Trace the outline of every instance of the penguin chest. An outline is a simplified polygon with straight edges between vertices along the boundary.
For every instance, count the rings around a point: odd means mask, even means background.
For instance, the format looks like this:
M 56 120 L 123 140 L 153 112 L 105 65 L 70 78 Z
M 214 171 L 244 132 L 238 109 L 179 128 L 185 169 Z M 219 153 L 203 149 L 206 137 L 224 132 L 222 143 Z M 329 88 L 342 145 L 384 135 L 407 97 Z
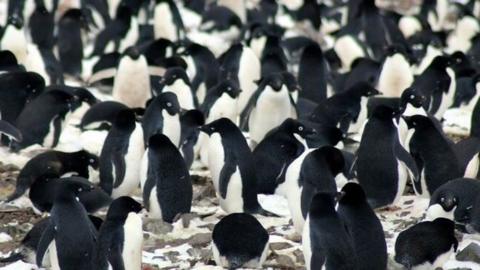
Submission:
M 163 2 L 155 6 L 154 13 L 154 31 L 155 39 L 164 38 L 173 41 L 179 40 L 176 31 L 176 27 L 174 23 L 173 17 L 167 2 Z
M 402 91 L 411 85 L 413 81 L 413 75 L 410 66 L 406 60 L 401 54 L 396 54 L 386 59 L 381 72 L 379 80 L 379 89 L 385 96 L 390 97 L 400 97 Z
M 236 123 L 237 113 L 236 109 L 237 105 L 237 99 L 231 98 L 228 94 L 224 93 L 217 100 L 214 104 L 210 109 L 208 118 L 206 122 L 208 123 L 221 118 L 227 118 Z
M 394 202 L 391 204 L 395 204 L 400 198 L 404 191 L 408 177 L 408 170 L 405 164 L 400 161 L 401 160 L 397 160 L 398 179 L 397 182 L 397 191 L 396 193 Z
M 250 98 L 257 88 L 255 81 L 259 79 L 261 75 L 261 67 L 260 62 L 253 50 L 248 47 L 243 47 L 242 56 L 241 54 L 238 75 L 240 87 L 242 91 L 239 96 L 237 111 L 240 114 L 244 109 Z
M 311 248 L 310 229 L 310 222 L 309 217 L 307 217 L 303 231 L 302 236 L 303 253 L 305 261 L 305 265 L 308 270 L 310 269 L 311 265 L 311 260 L 312 252 Z
M 144 107 L 147 100 L 151 97 L 150 86 L 150 81 L 146 59 L 141 55 L 136 61 L 128 57 L 123 57 L 120 62 L 119 67 L 115 76 L 113 90 L 112 94 L 114 99 L 123 103 L 128 106 L 133 108 L 138 107 Z
M 181 128 L 180 121 L 178 114 L 172 116 L 165 110 L 162 111 L 163 121 L 163 128 L 162 133 L 165 135 L 178 147 L 180 143 L 181 132 Z
M 139 37 L 138 24 L 137 20 L 138 19 L 133 16 L 132 15 L 129 29 L 125 37 L 121 42 L 120 47 L 120 51 L 123 51 L 129 47 L 135 45 Z
M 141 270 L 143 239 L 142 220 L 140 216 L 134 213 L 129 213 L 127 218 L 123 227 L 124 233 L 124 241 L 122 253 L 123 260 L 125 269 L 137 270 Z
M 190 88 L 184 81 L 179 79 L 175 81 L 172 85 L 166 87 L 164 92 L 172 92 L 176 94 L 181 108 L 188 110 L 194 109 L 195 108 L 193 100 L 194 100 L 192 92 Z
M 117 187 L 113 189 L 112 193 L 112 197 L 115 198 L 122 196 L 131 194 L 138 186 L 140 179 L 140 170 L 142 158 L 144 152 L 143 141 L 143 133 L 142 128 L 140 124 L 136 123 L 136 127 L 130 136 L 129 141 L 127 152 L 124 157 L 125 161 L 125 176 L 121 184 Z M 114 173 L 115 169 L 112 165 L 112 170 Z
M 19 30 L 12 26 L 8 26 L 3 36 L 2 40 L 0 44 L 2 50 L 8 50 L 12 52 L 15 56 L 19 64 L 27 64 L 27 43 L 25 35 L 22 28 Z

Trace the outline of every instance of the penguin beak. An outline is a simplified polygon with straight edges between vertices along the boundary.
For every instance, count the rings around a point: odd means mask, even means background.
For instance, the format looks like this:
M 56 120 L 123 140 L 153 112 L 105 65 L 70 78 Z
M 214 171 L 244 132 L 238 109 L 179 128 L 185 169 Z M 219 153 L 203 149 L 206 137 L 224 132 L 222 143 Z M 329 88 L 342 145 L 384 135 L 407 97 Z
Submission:
M 208 131 L 208 126 L 204 125 L 205 126 L 201 126 L 197 128 L 202 132 L 207 133 L 205 134 L 209 134 Z

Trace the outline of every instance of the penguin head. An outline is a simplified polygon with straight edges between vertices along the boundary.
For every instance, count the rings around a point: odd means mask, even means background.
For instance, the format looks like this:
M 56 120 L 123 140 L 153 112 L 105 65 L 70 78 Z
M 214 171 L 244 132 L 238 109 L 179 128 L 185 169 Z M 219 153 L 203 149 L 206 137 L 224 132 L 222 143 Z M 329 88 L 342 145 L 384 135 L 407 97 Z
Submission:
M 360 81 L 352 86 L 348 91 L 352 91 L 362 97 L 368 97 L 381 94 L 381 92 L 376 89 L 373 87 L 372 87 L 370 83 L 364 81 Z
M 79 23 L 80 27 L 84 29 L 88 29 L 88 21 L 87 17 L 84 12 L 80 9 L 72 8 L 74 9 L 69 9 L 69 10 L 65 12 L 61 19 L 62 20 L 70 20 Z
M 367 202 L 367 198 L 365 193 L 363 189 L 360 185 L 360 184 L 353 182 L 349 182 L 341 189 L 341 194 L 339 198 L 339 202 L 340 204 L 349 205 L 356 205 L 361 204 Z
M 118 112 L 118 113 L 115 118 L 113 125 L 115 127 L 118 129 L 126 131 L 132 131 L 135 129 L 136 121 L 136 116 L 133 110 L 129 109 L 125 109 Z
M 426 101 L 426 97 L 420 93 L 420 92 L 413 88 L 409 87 L 402 92 L 400 110 L 402 111 L 406 108 L 407 104 L 412 104 L 415 108 L 419 108 L 423 106 Z
M 316 194 L 313 196 L 310 206 L 310 212 L 309 212 L 311 216 L 319 217 L 335 213 L 335 197 L 333 193 L 324 192 L 320 192 Z
M 133 46 L 131 46 L 125 50 L 124 55 L 131 58 L 131 59 L 136 60 L 141 56 L 141 54 L 137 47 Z
M 205 124 L 205 117 L 203 113 L 199 110 L 193 109 L 194 110 L 189 110 L 184 113 L 181 117 L 181 121 L 182 125 L 185 125 L 191 127 L 195 127 L 193 128 L 199 127 Z
M 230 97 L 234 99 L 238 97 L 242 91 L 239 85 L 235 80 L 229 79 L 226 80 L 220 83 L 220 87 L 222 88 L 222 92 L 225 93 L 227 93 Z
M 393 108 L 386 106 L 381 105 L 376 107 L 375 107 L 372 113 L 371 117 L 374 118 L 384 120 L 390 120 L 399 116 L 400 112 L 401 111 L 394 110 Z
M 404 117 L 404 119 L 406 122 L 409 129 L 421 129 L 434 126 L 434 124 L 430 118 L 426 116 L 420 115 L 412 115 L 414 116 Z
M 123 196 L 116 199 L 111 203 L 107 213 L 107 219 L 109 220 L 116 219 L 125 220 L 128 216 L 128 214 L 132 212 L 135 213 L 139 213 L 143 208 L 141 204 L 136 201 L 132 198 L 127 196 Z
M 78 156 L 83 163 L 87 163 L 88 164 L 95 169 L 98 169 L 99 163 L 99 159 L 96 155 L 92 154 L 85 150 L 81 150 L 77 152 L 76 151 L 76 156 Z
M 21 74 L 25 75 L 21 77 L 23 77 L 23 81 L 26 82 L 25 89 L 27 93 L 28 98 L 27 99 L 27 103 L 37 96 L 44 90 L 45 86 L 45 81 L 42 76 L 36 73 L 32 72 L 26 72 Z
M 160 95 L 155 98 L 158 100 L 154 103 L 157 104 L 163 111 L 163 109 L 167 111 L 171 116 L 178 114 L 181 112 L 181 108 L 177 97 L 175 93 L 171 92 L 165 92 L 160 94 Z
M 288 118 L 281 124 L 280 128 L 290 133 L 291 134 L 297 134 L 303 138 L 305 138 L 310 135 L 316 134 L 316 130 L 314 128 L 308 127 L 296 120 L 291 118 Z
M 270 74 L 264 77 L 258 82 L 260 86 L 261 85 L 265 86 L 269 86 L 276 92 L 280 92 L 285 83 L 284 82 L 284 76 L 280 73 L 272 73 L 274 74 Z
M 175 81 L 180 80 L 182 80 L 185 84 L 190 85 L 190 82 L 188 76 L 184 68 L 178 67 L 174 67 L 167 69 L 167 70 L 162 78 L 161 77 L 160 84 L 169 85 L 171 85 L 175 83 Z
M 439 203 L 445 211 L 449 212 L 455 208 L 458 204 L 458 200 L 456 196 L 452 194 L 443 194 L 439 196 L 437 200 L 437 203 Z
M 90 105 L 91 106 L 97 103 L 98 103 L 98 101 L 94 95 L 88 90 L 84 88 L 80 87 L 73 89 L 73 91 L 74 95 L 78 98 L 80 102 L 84 102 Z
M 229 130 L 232 128 L 237 128 L 235 124 L 230 120 L 227 118 L 221 118 L 208 124 L 207 124 L 200 127 L 200 130 L 208 135 L 211 135 L 215 133 L 221 133 Z
M 345 161 L 342 152 L 336 148 L 332 146 L 324 146 L 317 149 L 308 154 L 313 157 L 317 162 L 322 163 L 326 163 L 331 173 L 335 176 L 340 173 L 343 169 L 345 165 Z
M 452 61 L 450 61 L 450 57 L 441 55 L 442 56 L 439 56 L 435 57 L 430 65 L 431 66 L 437 69 L 444 69 L 448 67 L 452 64 Z
M 16 14 L 12 14 L 14 15 L 9 16 L 7 20 L 7 24 L 10 25 L 14 26 L 17 29 L 21 29 L 23 27 L 24 23 L 23 19 L 19 16 Z
M 288 72 L 282 72 L 283 78 L 284 83 L 286 84 L 287 88 L 290 92 L 300 91 L 301 88 L 296 78 L 292 73 Z
M 153 135 L 149 138 L 148 145 L 149 148 L 157 150 L 164 150 L 161 152 L 165 152 L 165 150 L 170 149 L 176 149 L 176 147 L 171 141 L 168 137 L 163 134 L 158 133 Z
M 62 89 L 53 89 L 43 93 L 42 95 L 48 95 L 52 96 L 55 100 L 57 102 L 60 104 L 66 104 L 72 112 L 79 104 L 79 99 L 75 96 L 69 92 Z
M 94 189 L 94 186 L 85 179 L 80 177 L 70 177 L 68 178 L 62 179 L 62 180 L 58 182 L 57 190 L 56 194 L 57 198 L 60 197 L 68 196 L 69 194 L 73 194 L 77 197 L 80 193 L 87 192 L 88 192 Z

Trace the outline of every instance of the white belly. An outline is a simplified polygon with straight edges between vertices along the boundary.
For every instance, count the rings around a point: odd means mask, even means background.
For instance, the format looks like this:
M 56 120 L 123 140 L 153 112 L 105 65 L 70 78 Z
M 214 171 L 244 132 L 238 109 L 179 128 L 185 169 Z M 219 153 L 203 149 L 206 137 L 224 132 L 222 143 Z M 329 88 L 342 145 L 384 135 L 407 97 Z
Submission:
M 251 96 L 257 88 L 255 81 L 260 79 L 261 73 L 261 68 L 260 61 L 255 54 L 251 48 L 244 46 L 241 58 L 240 58 L 238 78 L 239 78 L 240 87 L 242 91 L 239 96 L 238 106 L 237 111 L 239 115 L 242 112 L 249 100 Z
M 51 270 L 60 270 L 59 262 L 58 258 L 56 245 L 55 240 L 53 240 L 50 245 L 48 249 L 49 253 L 50 260 Z
M 310 231 L 310 221 L 308 215 L 307 217 L 303 231 L 302 237 L 303 253 L 305 261 L 305 267 L 309 270 L 310 270 L 311 262 L 311 258 L 312 254 L 311 250 Z
M 169 7 L 166 1 L 165 3 L 161 3 L 155 6 L 154 13 L 154 33 L 155 39 L 164 38 L 174 41 L 179 40 L 176 31 L 176 27 L 173 22 L 173 18 Z
M 149 216 L 154 219 L 162 219 L 163 217 L 161 208 L 157 198 L 157 190 L 156 186 L 154 187 L 153 187 L 150 194 L 149 203 Z
M 145 107 L 146 101 L 151 98 L 150 80 L 147 62 L 144 56 L 140 56 L 137 60 L 134 60 L 129 57 L 123 57 L 120 61 L 117 72 L 115 76 L 112 94 L 114 99 L 132 108 L 141 107 Z
M 177 79 L 173 84 L 169 86 L 165 86 L 164 91 L 165 92 L 172 92 L 176 94 L 181 108 L 188 110 L 194 109 L 195 108 L 193 100 L 193 95 L 191 90 L 189 86 L 182 81 L 184 80 Z
M 140 216 L 134 213 L 129 213 L 124 225 L 124 244 L 122 253 L 125 269 L 134 270 L 141 270 L 142 260 L 143 234 L 142 225 L 142 220 Z
M 167 136 L 171 141 L 174 145 L 178 147 L 180 144 L 181 130 L 181 126 L 179 116 L 178 114 L 173 115 L 173 116 L 164 110 L 162 111 L 163 121 L 163 134 Z

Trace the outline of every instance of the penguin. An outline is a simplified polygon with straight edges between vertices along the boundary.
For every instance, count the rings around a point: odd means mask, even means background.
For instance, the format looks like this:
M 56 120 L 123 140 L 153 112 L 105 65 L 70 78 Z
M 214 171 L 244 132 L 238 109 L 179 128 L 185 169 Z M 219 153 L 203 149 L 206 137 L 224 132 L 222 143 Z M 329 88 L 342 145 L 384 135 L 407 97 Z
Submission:
M 130 110 L 122 110 L 117 115 L 111 129 L 109 131 L 102 149 L 99 161 L 100 183 L 100 187 L 114 198 L 122 196 L 128 195 L 136 189 L 139 183 L 139 171 L 144 150 L 143 133 L 141 125 L 137 123 L 134 112 Z
M 82 31 L 86 30 L 88 28 L 85 14 L 79 9 L 70 9 L 61 17 L 58 23 L 57 38 L 57 42 L 56 46 L 59 58 L 63 71 L 67 74 L 77 78 L 81 77 L 82 71 L 83 71 L 82 62 L 84 56 L 83 49 Z
M 319 103 L 313 112 L 309 117 L 309 121 L 321 123 L 331 121 L 342 130 L 343 133 L 356 133 L 360 131 L 367 119 L 367 106 L 368 98 L 381 93 L 366 82 L 360 82 L 343 92 L 336 94 L 325 100 Z
M 373 112 L 366 124 L 363 132 L 353 167 L 353 171 L 355 171 L 359 182 L 367 195 L 367 199 L 372 208 L 379 208 L 395 204 L 403 193 L 408 177 L 412 178 L 415 184 L 419 178 L 419 174 L 414 160 L 401 144 L 395 122 L 399 112 L 385 106 L 378 106 Z
M 427 211 L 426 218 L 428 220 L 433 220 L 440 217 L 447 218 L 454 221 L 458 224 L 468 224 L 471 220 L 472 212 L 478 192 L 480 189 L 480 185 L 476 179 L 464 178 L 458 178 L 447 182 L 435 190 L 431 197 Z
M 241 212 L 267 214 L 268 212 L 261 208 L 257 196 L 256 177 L 252 155 L 246 140 L 238 127 L 230 120 L 226 118 L 221 118 L 201 127 L 200 130 L 210 136 L 208 144 L 209 149 L 208 156 L 208 166 L 211 172 L 215 189 L 220 202 L 220 207 L 227 213 Z
M 30 35 L 33 43 L 34 43 L 40 48 L 49 49 L 53 48 L 54 44 L 54 30 L 55 24 L 54 19 L 54 15 L 47 10 L 43 1 L 38 1 L 34 11 L 31 15 L 29 21 L 29 25 Z
M 176 145 L 172 143 L 168 137 L 162 134 L 155 134 L 149 138 L 148 147 L 145 153 L 142 161 L 141 176 L 143 200 L 146 208 L 152 218 L 159 219 L 172 224 L 180 214 L 189 213 L 191 208 L 192 200 L 192 185 L 188 168 L 181 154 Z
M 10 51 L 6 50 L 2 50 L 1 52 L 0 50 L 0 72 L 5 73 L 3 72 L 23 71 L 26 69 L 23 66 L 19 64 L 14 54 Z
M 381 69 L 381 63 L 371 59 L 367 58 L 358 58 L 351 63 L 351 68 L 349 72 L 345 76 L 341 76 L 336 79 L 333 86 L 336 94 L 349 89 L 355 85 L 360 82 L 366 82 L 373 86 L 377 84 Z
M 417 115 L 409 117 L 405 117 L 409 129 L 415 129 L 409 144 L 410 153 L 414 159 L 421 177 L 418 182 L 414 182 L 414 189 L 417 194 L 428 198 L 433 192 L 443 184 L 449 181 L 463 176 L 464 172 L 461 166 L 453 145 L 438 128 L 431 119 L 425 116 Z
M 111 53 L 101 55 L 95 63 L 92 68 L 91 74 L 87 80 L 88 86 L 98 87 L 102 91 L 109 91 L 113 88 L 115 73 L 121 57 L 121 54 L 117 52 L 113 52 Z
M 185 35 L 185 31 L 182 17 L 176 4 L 173 0 L 156 0 L 154 10 L 154 35 L 155 39 L 162 38 L 167 39 L 173 42 L 183 40 Z
M 433 115 L 438 119 L 441 120 L 446 110 L 453 104 L 456 86 L 455 72 L 450 68 L 451 62 L 448 56 L 437 56 L 432 62 L 425 70 L 425 71 L 416 78 L 411 87 L 420 91 L 427 98 L 426 105 L 429 113 Z
M 54 202 L 51 213 L 51 219 L 41 236 L 37 249 L 36 258 L 36 263 L 40 268 L 43 264 L 44 256 L 48 249 L 52 269 L 67 269 L 73 265 L 78 269 L 94 269 L 93 261 L 96 251 L 96 247 L 97 233 L 95 228 L 88 217 L 86 212 L 81 203 L 76 200 L 76 197 L 83 192 L 91 190 L 93 187 L 83 182 L 72 180 L 66 180 L 61 182 L 54 196 Z
M 55 173 L 47 173 L 36 178 L 29 188 L 29 198 L 33 205 L 35 212 L 39 213 L 50 212 L 54 203 L 54 197 L 52 196 L 59 187 L 63 181 L 74 180 L 78 182 L 83 182 L 94 187 L 90 190 L 78 195 L 79 202 L 81 202 L 83 206 L 88 213 L 94 213 L 108 206 L 112 201 L 109 195 L 99 187 L 94 186 L 86 179 L 82 177 L 73 176 L 66 178 L 58 178 Z
M 174 67 L 168 69 L 158 83 L 159 84 L 154 84 L 154 91 L 158 94 L 165 92 L 172 92 L 176 94 L 179 103 L 181 108 L 188 110 L 195 109 L 197 105 L 196 97 L 192 90 L 190 81 L 187 74 L 185 70 L 179 67 Z
M 214 226 L 212 234 L 212 250 L 214 259 L 217 266 L 231 269 L 246 268 L 261 268 L 268 254 L 269 244 L 269 235 L 267 231 L 255 217 L 246 213 L 233 213 L 224 217 Z
M 353 182 L 348 182 L 342 189 L 337 210 L 339 216 L 344 223 L 350 236 L 352 237 L 354 249 L 358 258 L 370 258 L 367 260 L 359 260 L 358 269 L 375 269 L 382 270 L 387 269 L 387 262 L 388 258 L 386 242 L 382 224 L 369 204 L 368 204 L 366 195 L 361 186 L 357 183 Z
M 0 43 L 0 48 L 3 50 L 8 50 L 12 52 L 15 56 L 19 64 L 25 65 L 27 61 L 28 53 L 26 36 L 24 30 L 24 23 L 22 18 L 15 14 L 16 15 L 9 16 L 6 27 L 4 29 L 2 37 Z
M 353 241 L 345 229 L 345 225 L 335 210 L 335 203 L 333 194 L 324 192 L 320 192 L 313 197 L 309 207 L 308 214 L 303 232 L 302 241 L 306 270 L 321 269 L 331 270 L 336 269 L 357 269 L 359 260 L 355 252 Z
M 214 5 L 205 11 L 202 15 L 202 21 L 199 30 L 207 33 L 210 35 L 214 35 L 223 39 L 227 41 L 233 41 L 239 38 L 243 26 L 242 21 L 233 11 L 226 7 L 222 6 L 216 6 Z
M 327 90 L 327 81 L 329 69 L 321 48 L 318 44 L 315 43 L 308 46 L 303 50 L 299 65 L 298 80 L 300 86 L 302 90 L 299 96 L 301 97 L 318 103 L 326 99 L 328 95 Z
M 378 90 L 383 93 L 386 97 L 399 97 L 405 88 L 412 86 L 411 85 L 414 81 L 413 73 L 408 60 L 404 49 L 397 45 L 398 46 L 390 46 L 387 50 L 384 61 L 383 62 L 378 81 Z
M 200 132 L 199 128 L 205 124 L 205 118 L 202 112 L 198 110 L 189 110 L 182 114 L 180 118 L 181 128 L 180 144 L 179 148 L 187 166 L 190 169 L 193 163 L 195 156 L 195 146 L 201 142 L 199 140 L 200 136 Z
M 342 152 L 334 147 L 330 146 L 326 146 L 319 148 L 306 151 L 290 164 L 287 170 L 284 183 L 277 188 L 287 199 L 295 231 L 301 235 L 305 222 L 313 196 L 319 192 L 331 192 L 336 193 L 337 189 L 335 177 L 343 170 L 345 162 Z
M 15 252 L 11 253 L 8 257 L 0 259 L 0 263 L 11 263 L 20 260 L 33 264 L 35 264 L 35 255 L 37 248 L 38 244 L 43 233 L 48 226 L 51 221 L 51 217 L 45 217 L 35 223 L 31 229 L 27 233 L 23 238 L 20 243 L 20 245 Z M 103 221 L 101 218 L 92 215 L 88 215 L 88 217 L 98 232 Z M 45 265 L 48 266 L 48 263 Z
M 286 85 L 284 77 L 281 73 L 272 74 L 262 78 L 258 85 L 256 92 L 252 95 L 241 116 L 244 124 L 248 121 L 248 126 L 250 133 L 252 144 L 258 144 L 270 130 L 278 126 L 286 119 L 291 117 L 295 118 L 296 116 L 291 114 L 294 111 L 295 105 L 290 95 L 289 90 Z
M 258 193 L 269 194 L 274 194 L 278 186 L 285 182 L 285 174 L 289 165 L 307 149 L 305 145 L 305 138 L 310 135 L 313 135 L 316 131 L 296 120 L 288 118 L 279 126 L 269 132 L 253 151 L 253 159 L 256 166 L 255 168 L 258 182 Z
M 228 78 L 237 80 L 242 91 L 240 94 L 237 109 L 238 114 L 242 113 L 248 102 L 255 91 L 258 88 L 255 82 L 261 78 L 261 64 L 259 58 L 257 57 L 252 49 L 245 45 L 239 43 L 231 46 L 223 55 L 220 59 L 221 66 L 220 71 L 221 78 Z
M 95 258 L 95 269 L 101 270 L 105 270 L 109 269 L 109 265 L 114 269 L 125 269 L 140 270 L 142 265 L 142 256 L 143 238 L 142 221 L 141 217 L 138 213 L 142 210 L 142 206 L 136 201 L 129 197 L 123 196 L 114 200 L 109 207 L 105 220 L 99 230 L 97 244 L 97 252 Z
M 137 48 L 131 47 L 125 51 L 120 60 L 114 79 L 114 83 L 112 93 L 114 100 L 121 102 L 132 108 L 141 107 L 145 107 L 146 101 L 152 97 L 149 74 L 147 62 L 144 56 L 140 54 Z
M 474 37 L 480 33 L 480 25 L 477 18 L 467 15 L 458 19 L 455 29 L 448 35 L 446 47 L 448 52 L 452 53 L 456 51 L 467 52 L 472 46 L 472 41 L 473 37 Z
M 276 35 L 268 35 L 266 41 L 262 54 L 260 58 L 261 64 L 261 76 L 264 77 L 271 74 L 276 73 L 280 73 L 287 72 L 287 68 L 288 60 L 283 47 L 281 43 L 281 37 Z
M 31 158 L 20 171 L 17 178 L 15 190 L 8 198 L 7 201 L 12 201 L 17 199 L 27 191 L 36 179 L 46 174 L 53 175 L 59 178 L 69 173 L 74 173 L 81 177 L 88 179 L 90 176 L 90 169 L 98 169 L 98 157 L 84 150 L 73 152 L 66 152 L 50 150 L 39 154 Z
M 111 125 L 114 121 L 116 116 L 120 111 L 128 109 L 128 107 L 120 102 L 112 101 L 104 101 L 96 104 L 90 107 L 83 116 L 79 125 L 79 127 L 82 131 L 94 129 L 102 129 L 105 127 L 106 130 L 110 129 Z
M 458 241 L 455 237 L 455 225 L 453 221 L 443 218 L 438 218 L 432 221 L 424 221 L 414 225 L 399 234 L 395 243 L 395 253 L 394 260 L 408 269 L 423 269 L 424 266 L 430 269 L 435 269 L 443 266 L 453 252 L 456 252 L 458 245 Z
M 464 109 L 468 111 L 473 111 L 475 105 L 479 99 L 480 93 L 477 89 L 480 82 L 480 74 L 475 74 L 474 76 L 470 75 L 464 76 L 457 78 L 456 88 L 454 100 L 452 107 L 457 108 Z
M 217 3 L 219 6 L 223 6 L 228 8 L 234 12 L 242 21 L 242 22 L 246 22 L 247 16 L 247 5 L 246 1 L 242 0 L 238 1 L 232 0 L 221 0 Z
M 154 98 L 149 104 L 142 119 L 142 125 L 145 145 L 148 145 L 149 138 L 155 134 L 160 133 L 166 135 L 177 148 L 180 145 L 181 133 L 180 112 L 181 108 L 175 93 L 169 92 L 164 92 Z
M 22 134 L 24 139 L 20 142 L 14 142 L 10 145 L 12 150 L 17 151 L 35 144 L 39 144 L 48 148 L 54 148 L 58 143 L 64 124 L 67 122 L 72 109 L 78 106 L 79 100 L 74 96 L 61 90 L 52 90 L 43 93 L 31 102 L 27 104 L 16 120 L 15 124 Z

